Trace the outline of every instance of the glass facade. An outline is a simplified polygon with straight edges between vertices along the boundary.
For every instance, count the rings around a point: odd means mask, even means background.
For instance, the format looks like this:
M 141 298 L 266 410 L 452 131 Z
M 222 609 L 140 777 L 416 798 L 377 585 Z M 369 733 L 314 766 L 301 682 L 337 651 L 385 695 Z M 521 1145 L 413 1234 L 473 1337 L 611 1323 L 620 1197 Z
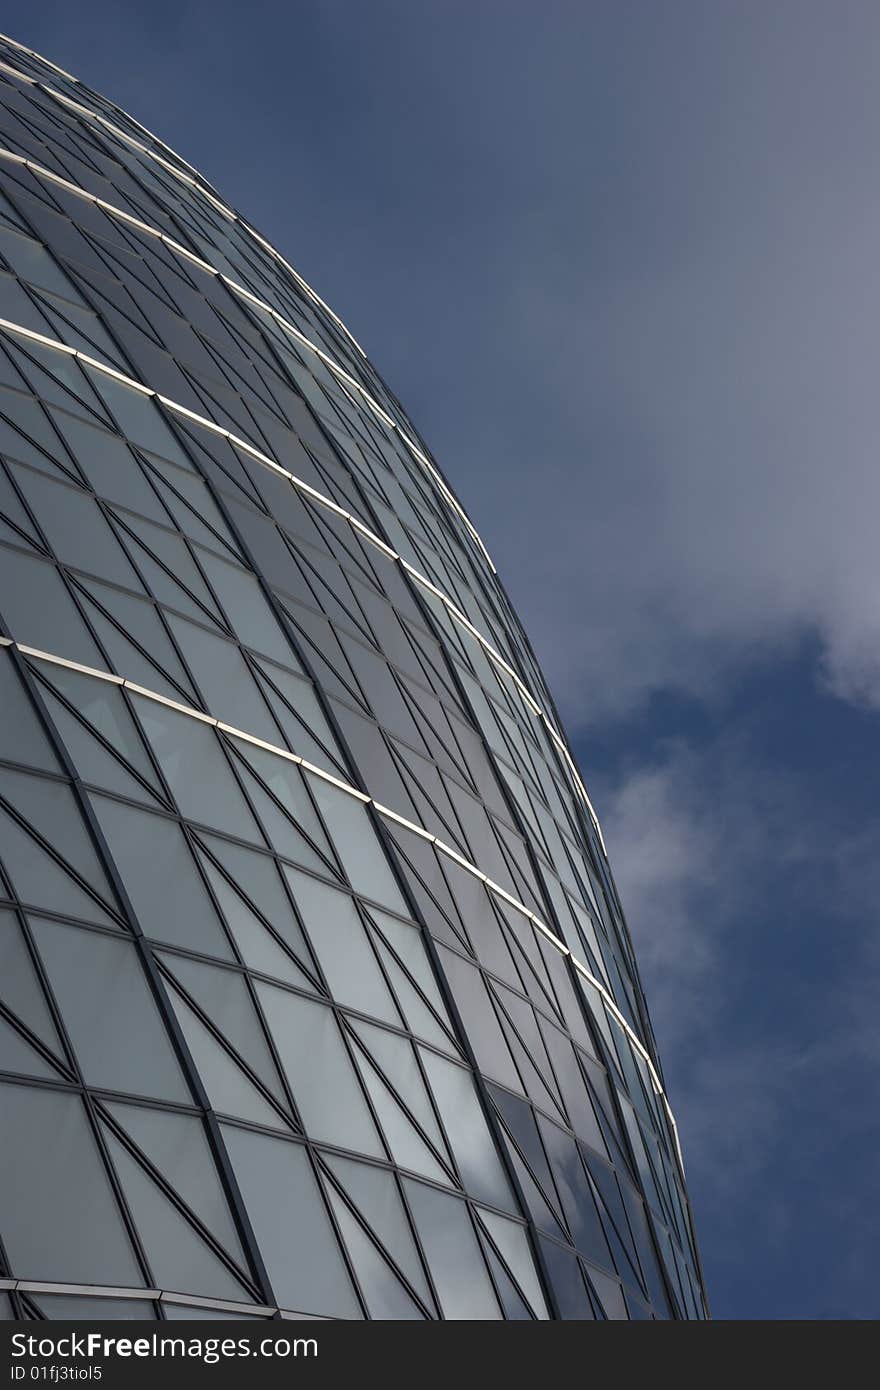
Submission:
M 7 1316 L 42 1318 L 315 1317 L 354 1319 L 695 1319 L 707 1315 L 676 1135 L 630 943 L 599 829 L 534 657 L 479 537 L 405 413 L 342 324 L 288 264 L 191 167 L 109 102 L 27 49 L 0 40 L 0 703 L 0 1298 Z

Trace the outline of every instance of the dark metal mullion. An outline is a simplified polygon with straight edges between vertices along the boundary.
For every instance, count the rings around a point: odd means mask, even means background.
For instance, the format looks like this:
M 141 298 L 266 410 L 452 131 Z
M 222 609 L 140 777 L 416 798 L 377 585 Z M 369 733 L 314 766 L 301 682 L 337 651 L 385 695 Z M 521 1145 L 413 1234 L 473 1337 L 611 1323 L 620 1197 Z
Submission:
M 578 979 L 576 969 L 569 956 L 564 959 L 565 967 L 569 973 L 573 991 L 581 1007 L 588 1031 L 593 1041 L 597 1056 L 604 1067 L 607 1075 L 610 1100 L 624 1152 L 629 1158 L 632 1174 L 641 1182 L 636 1156 L 623 1115 L 614 1078 L 615 1072 L 606 1053 L 605 1042 L 600 1029 L 595 1023 Z M 673 1293 L 658 1239 L 654 1227 L 654 1220 L 646 1193 L 641 1192 L 639 1197 L 643 1204 L 649 1233 L 654 1246 L 657 1265 L 661 1279 L 666 1288 L 671 1307 L 675 1308 L 680 1300 Z M 633 1232 L 633 1247 L 638 1259 L 638 1243 Z M 681 1308 L 684 1315 L 688 1310 Z M 649 1287 L 646 1279 L 645 1288 Z
M 125 1228 L 132 1246 L 134 1256 L 148 1287 L 156 1287 L 148 1258 L 100 1129 L 95 1108 L 65 1023 L 23 911 L 19 909 L 22 928 L 27 946 L 55 1027 L 67 1052 L 70 1069 L 79 1087 L 89 1126 Z M 52 745 L 61 765 L 67 771 L 74 796 L 82 814 L 84 797 L 77 783 L 75 770 L 40 697 L 37 685 L 21 655 L 13 646 L 9 650 L 19 678 Z M 102 857 L 100 845 L 96 845 L 100 861 Z
M 446 1141 L 450 1157 L 450 1161 L 441 1155 L 435 1144 L 427 1135 L 407 1103 L 400 1094 L 396 1085 L 391 1082 L 381 1065 L 374 1059 L 369 1046 L 356 1034 L 354 1040 L 355 1045 L 365 1056 L 369 1064 L 378 1075 L 381 1081 L 426 1146 L 435 1157 L 442 1168 L 453 1170 L 453 1180 L 462 1186 L 449 1142 L 442 1124 L 439 1125 L 441 1135 Z M 436 1113 L 436 1107 L 433 1097 L 426 1083 L 421 1066 L 416 1066 L 423 1084 L 426 1088 L 430 1108 Z M 393 1034 L 414 1048 L 412 1036 L 398 1032 Z M 378 1027 L 376 1019 L 367 1020 Z
M 373 1230 L 366 1218 L 354 1204 L 354 1200 L 342 1186 L 342 1180 L 326 1165 L 321 1160 L 320 1150 L 315 1149 L 319 1171 L 324 1184 L 333 1188 L 334 1193 L 344 1204 L 371 1244 L 378 1247 L 378 1252 L 401 1283 L 411 1298 L 422 1310 L 426 1315 L 426 1320 L 432 1320 L 431 1311 L 426 1305 L 421 1295 L 416 1292 L 409 1280 L 381 1239 Z
M 164 989 L 155 959 L 145 937 L 80 778 L 35 689 L 36 684 L 18 652 L 10 648 L 22 679 L 39 712 L 61 764 L 67 771 L 74 796 L 109 882 L 116 893 L 132 931 L 135 947 L 168 1036 L 197 1105 L 203 1110 L 211 1148 L 244 1251 L 251 1262 L 255 1286 L 265 1294 L 264 1302 L 277 1307 L 274 1294 L 251 1228 L 249 1219 L 220 1137 L 218 1124 L 196 1067 Z M 115 1187 L 118 1181 L 103 1145 L 103 1140 L 98 1138 Z M 127 1204 L 122 1200 L 121 1205 L 128 1220 Z
M 310 663 L 279 612 L 279 604 L 240 535 L 237 528 L 213 482 L 206 474 L 202 474 L 212 496 L 244 555 L 250 562 L 252 571 L 257 578 L 272 610 L 287 635 L 293 649 L 307 675 L 313 681 L 316 697 L 350 767 L 354 769 L 357 765 L 348 746 L 328 698 L 317 682 Z M 415 920 L 419 922 L 432 964 L 444 987 L 446 983 L 440 963 L 432 947 L 430 935 L 396 861 L 385 828 L 381 823 L 381 819 L 370 805 L 368 810 L 393 873 L 413 914 Z M 490 1131 L 493 1135 L 500 1158 L 511 1179 L 515 1183 L 515 1175 L 510 1170 L 499 1138 L 492 1128 L 490 1122 Z M 487 1094 L 481 1090 L 481 1077 L 477 1083 L 485 1114 L 491 1117 L 491 1108 Z M 465 1053 L 474 1071 L 475 1078 L 479 1077 L 473 1055 L 465 1044 Z M 464 1041 L 465 1035 L 457 1011 L 451 1015 Z M 545 1271 L 545 1283 L 558 1317 L 558 1309 Z M 522 1196 L 515 1184 L 514 1188 L 522 1203 Z
M 286 1123 L 292 1118 L 297 1125 L 302 1124 L 296 1108 L 291 1104 L 291 1116 L 284 1116 L 277 1099 L 252 1066 L 220 1031 L 219 1025 L 206 1011 L 204 1007 L 181 981 L 177 979 L 171 967 L 163 960 L 157 963 L 160 974 L 171 985 L 174 990 L 182 995 L 186 1004 L 199 1020 L 216 1039 L 221 1047 L 271 1106 L 278 1111 Z M 246 968 L 242 965 L 242 969 L 233 973 L 248 985 Z M 289 1090 L 282 1072 L 282 1088 L 289 1100 Z M 175 953 L 185 959 L 194 959 L 182 951 Z M 269 1051 L 274 1061 L 276 1060 L 274 1046 Z M 197 960 L 196 964 L 210 964 L 205 960 Z M 253 1002 L 252 991 L 248 988 L 248 993 Z M 262 1016 L 258 1015 L 258 1022 L 262 1025 Z
M 424 993 L 421 986 L 412 975 L 408 966 L 404 963 L 379 926 L 369 916 L 368 934 L 371 938 L 371 944 L 383 976 L 396 1002 L 397 998 L 388 970 L 372 937 L 374 933 L 380 937 L 382 944 L 392 957 L 396 967 L 406 979 L 409 985 L 418 996 L 424 1006 L 436 1021 L 442 1032 L 449 1034 L 443 1020 L 438 1016 L 434 1006 Z M 431 1043 L 429 1039 L 419 1036 L 420 1040 L 437 1052 L 441 1051 L 437 1044 Z M 405 1026 L 414 1038 L 418 1036 L 406 1024 Z M 399 1002 L 399 1008 L 403 1014 L 403 1004 Z
M 450 1014 L 464 1043 L 465 1053 L 473 1070 L 478 1090 L 498 1153 L 520 1201 L 523 1212 L 527 1210 L 513 1172 L 508 1162 L 500 1136 L 495 1128 L 494 1114 L 461 1020 L 456 1008 L 432 940 L 397 862 L 387 831 L 373 807 L 369 806 L 369 813 L 393 873 L 414 915 L 414 920 L 419 922 L 432 964 L 441 984 L 449 996 L 447 1007 L 451 1006 Z M 196 457 L 196 468 L 203 478 L 231 533 L 237 541 L 242 553 L 250 562 L 251 568 L 276 618 L 279 622 L 302 666 L 313 682 L 316 696 L 331 729 L 335 734 L 350 767 L 357 767 L 329 701 L 315 679 L 311 664 L 304 656 L 289 627 L 283 623 L 278 602 L 238 530 L 211 478 L 200 469 Z M 559 1314 L 551 1283 L 541 1261 L 540 1269 L 543 1275 L 547 1293 L 558 1316 Z M 536 1259 L 540 1258 L 535 1242 Z M 169 426 L 173 429 L 175 425 L 169 420 Z M 404 583 L 408 581 L 404 570 Z
M 96 1097 L 98 1114 L 102 1123 L 111 1131 L 116 1139 L 163 1193 L 171 1205 L 180 1212 L 205 1243 L 239 1280 L 246 1279 L 252 1284 L 251 1276 L 239 1265 L 231 1253 L 176 1190 L 168 1179 L 131 1137 L 116 1116 L 103 1112 L 100 1098 Z

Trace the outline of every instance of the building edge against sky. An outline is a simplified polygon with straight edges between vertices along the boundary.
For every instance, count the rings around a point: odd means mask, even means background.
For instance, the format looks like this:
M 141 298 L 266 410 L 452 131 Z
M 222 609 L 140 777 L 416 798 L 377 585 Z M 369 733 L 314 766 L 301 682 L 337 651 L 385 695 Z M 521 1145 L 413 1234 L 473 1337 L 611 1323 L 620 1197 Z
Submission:
M 0 1295 L 8 1315 L 56 1318 L 220 1316 L 370 1318 L 702 1318 L 707 1312 L 678 1143 L 631 945 L 595 815 L 565 742 L 549 691 L 476 529 L 356 340 L 297 272 L 186 163 L 132 119 L 44 58 L 0 39 L 0 810 L 0 1085 L 7 1130 L 0 1151 Z

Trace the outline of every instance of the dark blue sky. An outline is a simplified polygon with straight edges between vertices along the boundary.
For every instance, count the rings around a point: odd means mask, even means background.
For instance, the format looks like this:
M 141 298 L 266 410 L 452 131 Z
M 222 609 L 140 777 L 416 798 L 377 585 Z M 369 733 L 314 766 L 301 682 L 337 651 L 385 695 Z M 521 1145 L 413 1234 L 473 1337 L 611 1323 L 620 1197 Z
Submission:
M 316 0 L 128 4 L 7 1 L 2 27 L 106 93 L 189 159 L 284 252 L 349 325 L 419 425 L 485 538 L 547 670 L 603 824 L 641 961 L 682 1139 L 713 1309 L 717 1317 L 880 1317 L 877 1287 L 880 1021 L 880 583 L 878 431 L 880 358 L 880 8 L 853 0 L 528 0 Z

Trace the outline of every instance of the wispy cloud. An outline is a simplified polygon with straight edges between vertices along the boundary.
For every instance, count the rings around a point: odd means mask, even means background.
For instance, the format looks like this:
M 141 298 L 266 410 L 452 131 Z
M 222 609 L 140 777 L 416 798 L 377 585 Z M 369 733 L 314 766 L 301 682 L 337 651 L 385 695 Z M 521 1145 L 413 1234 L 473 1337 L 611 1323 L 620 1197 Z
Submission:
M 822 1275 L 792 1294 L 792 1316 L 825 1316 L 844 1306 L 872 1316 L 865 1252 L 875 1218 L 865 1213 L 865 1180 L 880 1133 L 875 1102 L 880 1030 L 876 1006 L 880 976 L 880 819 L 855 831 L 838 814 L 803 796 L 803 781 L 767 770 L 736 731 L 721 735 L 699 752 L 682 742 L 668 744 L 651 764 L 633 766 L 603 790 L 603 826 L 635 943 L 683 1142 L 691 1189 L 710 1235 L 710 1272 L 733 1271 L 763 1260 L 766 1271 L 784 1268 L 793 1248 L 811 1237 L 824 1248 Z M 751 1307 L 760 1316 L 760 1299 L 753 1293 Z

